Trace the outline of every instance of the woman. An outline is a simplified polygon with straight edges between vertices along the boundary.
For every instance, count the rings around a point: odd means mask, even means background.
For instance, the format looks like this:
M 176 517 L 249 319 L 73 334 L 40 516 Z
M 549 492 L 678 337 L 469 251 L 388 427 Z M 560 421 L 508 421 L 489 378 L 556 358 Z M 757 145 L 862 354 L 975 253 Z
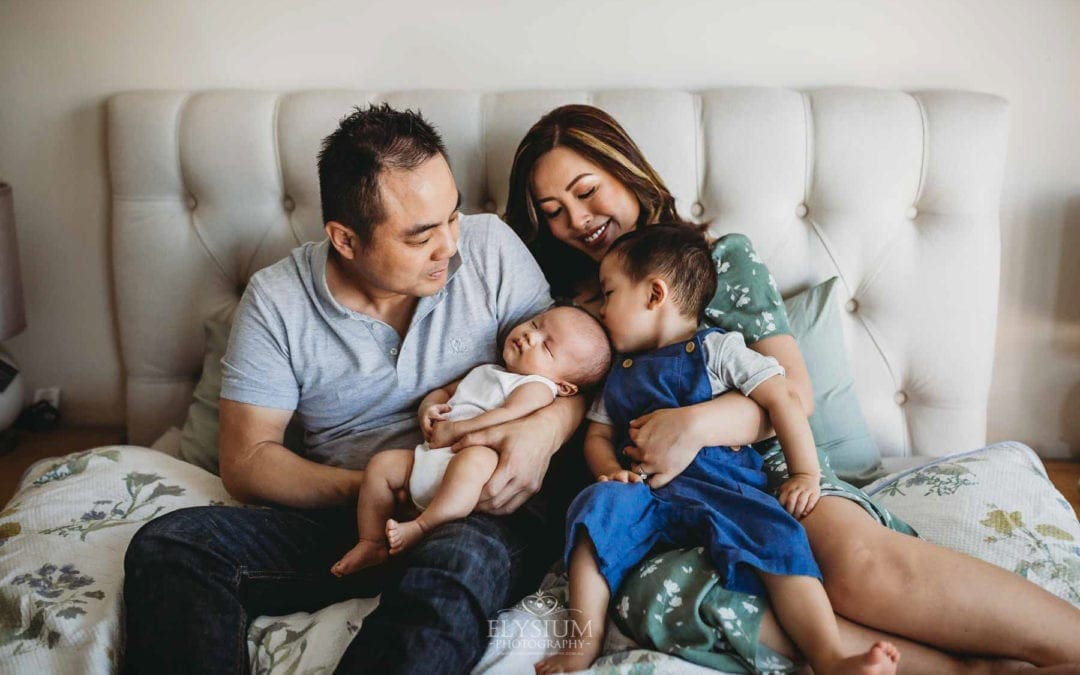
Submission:
M 1011 572 L 913 537 L 910 529 L 859 491 L 826 472 L 819 504 L 803 521 L 836 614 L 840 615 L 843 639 L 861 649 L 884 637 L 894 640 L 902 653 L 901 671 L 919 673 L 1010 669 L 1019 664 L 955 658 L 944 651 L 1015 659 L 1041 666 L 1080 662 L 1080 610 Z M 619 234 L 657 222 L 686 222 L 677 213 L 672 195 L 621 126 L 601 109 L 571 104 L 547 113 L 524 137 L 513 160 L 506 220 L 528 242 L 558 297 L 568 297 L 595 312 L 601 302 L 597 277 L 598 262 Z M 733 391 L 696 407 L 658 411 L 643 418 L 630 453 L 656 488 L 686 469 L 702 446 L 745 445 L 769 436 L 767 417 L 752 400 Z M 813 396 L 806 365 L 788 328 L 785 311 L 767 270 L 742 235 L 728 235 L 714 244 L 716 262 L 751 286 L 753 311 L 771 311 L 765 329 L 743 332 L 752 349 L 779 360 L 797 387 L 806 415 L 812 414 Z M 789 656 L 795 652 L 770 615 L 750 640 Z M 761 448 L 772 483 L 779 484 L 785 477 L 776 446 Z M 713 302 L 711 317 L 746 316 L 748 308 L 725 305 L 729 295 L 721 292 Z M 721 600 L 732 612 L 754 599 L 727 592 Z M 670 554 L 659 565 L 672 567 L 686 561 Z M 621 592 L 623 603 L 635 599 L 629 582 Z M 633 626 L 637 638 L 650 633 L 655 627 Z M 723 329 L 738 330 L 734 320 L 717 322 Z M 649 614 L 632 608 L 629 616 Z

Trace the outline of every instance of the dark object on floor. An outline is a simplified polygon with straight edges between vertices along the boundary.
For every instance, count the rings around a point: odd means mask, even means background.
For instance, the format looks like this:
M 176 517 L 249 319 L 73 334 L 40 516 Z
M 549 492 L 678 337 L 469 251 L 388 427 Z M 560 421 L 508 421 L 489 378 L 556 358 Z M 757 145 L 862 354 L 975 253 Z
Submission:
M 0 456 L 5 455 L 14 450 L 19 440 L 17 431 L 13 428 L 11 428 L 4 430 L 0 430 Z
M 36 432 L 54 429 L 59 425 L 60 417 L 60 411 L 46 400 L 40 400 L 27 408 L 20 414 L 15 423 L 16 428 Z

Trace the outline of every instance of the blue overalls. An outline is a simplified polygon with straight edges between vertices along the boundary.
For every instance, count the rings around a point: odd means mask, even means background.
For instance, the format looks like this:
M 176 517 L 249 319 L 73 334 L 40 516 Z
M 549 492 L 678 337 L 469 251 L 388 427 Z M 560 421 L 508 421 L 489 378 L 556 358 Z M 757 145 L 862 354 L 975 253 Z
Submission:
M 628 571 L 646 557 L 655 546 L 674 548 L 704 546 L 726 589 L 758 595 L 767 594 L 754 570 L 780 575 L 802 575 L 822 578 L 803 528 L 768 491 L 760 455 L 748 447 L 738 452 L 724 445 L 703 448 L 689 467 L 667 485 L 655 490 L 642 483 L 597 482 L 578 494 L 567 514 L 566 564 L 582 527 L 595 545 L 598 567 L 614 594 Z M 697 332 L 692 339 L 615 362 L 604 389 L 604 403 L 614 425 L 617 457 L 627 469 L 630 461 L 621 450 L 631 444 L 628 435 L 630 421 L 654 410 L 687 406 L 710 400 L 712 396 L 702 341 L 707 334 L 721 329 L 711 328 Z

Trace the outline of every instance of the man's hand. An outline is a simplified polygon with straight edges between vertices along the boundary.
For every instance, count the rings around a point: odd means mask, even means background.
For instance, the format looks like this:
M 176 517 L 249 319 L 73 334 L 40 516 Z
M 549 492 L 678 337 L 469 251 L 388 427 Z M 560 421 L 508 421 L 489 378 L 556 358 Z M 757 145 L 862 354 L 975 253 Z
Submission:
M 540 489 L 549 466 L 551 456 L 559 449 L 560 441 L 552 425 L 537 417 L 533 416 L 466 434 L 450 448 L 455 452 L 470 446 L 483 446 L 493 448 L 499 455 L 498 466 L 482 491 L 477 510 L 495 515 L 504 515 L 514 512 Z
M 447 417 L 452 408 L 449 404 L 442 403 L 428 406 L 420 416 L 420 423 L 423 434 L 426 439 L 432 447 L 442 447 L 432 443 L 432 436 L 434 432 L 434 426 L 436 422 L 447 420 Z
M 810 513 L 816 505 L 820 497 L 820 476 L 804 473 L 793 475 L 779 487 L 777 498 L 781 505 L 792 515 L 796 518 L 801 519 Z
M 697 419 L 693 410 L 688 408 L 659 409 L 630 421 L 629 436 L 634 445 L 625 447 L 624 452 L 635 462 L 631 468 L 649 475 L 647 482 L 654 489 L 662 487 L 684 471 L 693 461 L 703 445 L 696 433 Z

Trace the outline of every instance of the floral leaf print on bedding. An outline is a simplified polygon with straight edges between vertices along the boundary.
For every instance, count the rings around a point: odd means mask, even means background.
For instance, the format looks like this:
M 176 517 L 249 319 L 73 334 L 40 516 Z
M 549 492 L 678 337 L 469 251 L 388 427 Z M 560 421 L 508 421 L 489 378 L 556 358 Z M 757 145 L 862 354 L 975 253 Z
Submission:
M 914 473 L 905 479 L 893 483 L 882 489 L 880 494 L 890 496 L 902 496 L 907 494 L 900 487 L 926 489 L 922 496 L 935 495 L 941 497 L 955 494 L 960 488 L 979 485 L 976 475 L 965 464 L 984 461 L 978 458 L 963 458 L 952 462 L 944 462 L 930 466 Z
M 1029 556 L 1018 561 L 1013 570 L 1025 578 L 1034 573 L 1061 581 L 1067 589 L 1070 596 L 1068 599 L 1075 603 L 1080 602 L 1080 564 L 1076 555 L 1080 555 L 1080 548 L 1074 549 L 1075 555 L 1063 558 L 1055 555 L 1055 551 L 1043 539 L 1048 538 L 1071 543 L 1076 540 L 1073 535 L 1054 525 L 1045 523 L 1036 525 L 1032 529 L 1025 524 L 1023 514 L 1019 511 L 1006 511 L 991 503 L 992 510 L 988 512 L 980 524 L 995 531 L 998 536 L 987 536 L 984 541 L 991 545 L 1007 540 L 1018 539 L 1025 545 Z
M 116 449 L 97 449 L 84 451 L 69 457 L 63 461 L 55 463 L 33 482 L 34 486 L 39 487 L 51 482 L 66 479 L 84 472 L 93 457 L 103 457 L 115 462 L 119 462 L 120 452 Z
M 106 597 L 102 590 L 84 590 L 96 583 L 94 579 L 81 573 L 70 563 L 58 568 L 55 564 L 45 564 L 36 571 L 16 576 L 10 583 L 14 586 L 26 585 L 34 591 L 31 618 L 24 628 L 19 616 L 7 616 L 13 611 L 8 604 L 0 626 L 0 646 L 20 642 L 13 654 L 22 654 L 44 646 L 52 650 L 61 638 L 61 633 L 51 627 L 57 619 L 71 620 L 87 613 L 83 606 L 90 604 L 90 600 L 101 601 Z
M 82 514 L 80 518 L 71 520 L 68 524 L 39 531 L 43 534 L 58 534 L 63 537 L 78 532 L 84 542 L 89 534 L 111 527 L 141 523 L 153 519 L 167 507 L 154 503 L 162 497 L 179 497 L 185 493 L 185 489 L 177 485 L 166 485 L 162 476 L 150 473 L 130 472 L 124 476 L 127 497 L 114 502 L 110 499 L 94 501 L 92 509 Z M 156 483 L 149 495 L 144 494 L 147 487 Z M 157 507 L 151 512 L 145 511 L 149 507 Z
M 277 670 L 288 673 L 295 672 L 302 656 L 309 644 L 305 636 L 316 625 L 316 621 L 312 620 L 300 629 L 290 628 L 290 623 L 283 621 L 274 622 L 248 637 L 255 649 L 252 667 L 252 672 L 258 674 L 271 673 Z

